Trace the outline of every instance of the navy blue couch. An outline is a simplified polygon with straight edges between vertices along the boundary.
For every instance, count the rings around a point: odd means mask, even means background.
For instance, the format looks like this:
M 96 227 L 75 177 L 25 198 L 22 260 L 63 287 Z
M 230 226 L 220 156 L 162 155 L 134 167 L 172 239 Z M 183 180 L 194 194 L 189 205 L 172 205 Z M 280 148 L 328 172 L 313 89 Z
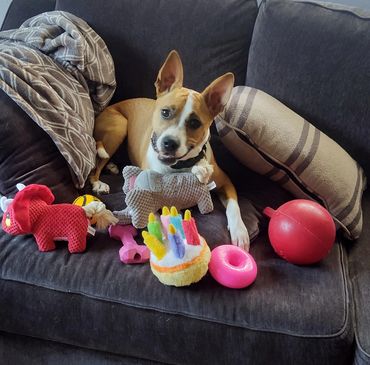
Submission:
M 355 242 L 346 241 L 339 232 L 337 240 L 328 257 L 317 265 L 301 267 L 287 263 L 275 254 L 268 241 L 265 218 L 259 217 L 259 234 L 250 248 L 259 268 L 257 281 L 245 290 L 234 290 L 221 287 L 208 275 L 195 285 L 180 289 L 164 286 L 153 276 L 148 265 L 130 266 L 121 264 L 117 256 L 121 244 L 100 231 L 90 243 L 85 254 L 70 255 L 64 245 L 49 253 L 39 253 L 32 236 L 12 237 L 0 230 L 0 364 L 229 364 L 370 364 L 370 194 L 366 191 L 363 198 L 364 222 L 363 235 Z M 96 0 L 13 0 L 3 25 L 3 30 L 16 28 L 26 19 L 41 12 L 58 9 L 70 12 L 86 20 L 106 42 L 115 62 L 118 86 L 112 102 L 139 96 L 154 97 L 153 83 L 161 63 L 170 49 L 178 49 L 183 59 L 186 86 L 200 90 L 217 76 L 230 70 L 235 73 L 237 85 L 247 85 L 261 89 L 277 98 L 340 143 L 364 167 L 366 174 L 370 172 L 370 151 L 368 140 L 370 133 L 370 14 L 360 10 L 296 0 L 267 0 L 258 8 L 255 0 L 109 0 L 103 2 Z M 53 189 L 58 201 L 72 201 L 78 194 L 72 183 L 67 165 L 50 139 L 4 92 L 0 91 L 0 194 L 12 195 L 17 181 L 45 183 Z M 293 197 L 266 178 L 247 170 L 231 156 L 214 135 L 212 143 L 218 160 L 234 181 L 238 189 L 243 218 L 249 220 L 250 202 L 260 211 L 267 205 L 277 206 Z M 207 216 L 196 215 L 200 230 L 212 247 L 228 241 L 225 217 L 220 203 L 215 199 L 215 211 Z M 111 182 L 112 192 L 104 199 L 110 208 L 117 208 L 123 200 L 121 177 L 103 176 Z M 121 167 L 127 162 L 123 148 L 114 157 Z

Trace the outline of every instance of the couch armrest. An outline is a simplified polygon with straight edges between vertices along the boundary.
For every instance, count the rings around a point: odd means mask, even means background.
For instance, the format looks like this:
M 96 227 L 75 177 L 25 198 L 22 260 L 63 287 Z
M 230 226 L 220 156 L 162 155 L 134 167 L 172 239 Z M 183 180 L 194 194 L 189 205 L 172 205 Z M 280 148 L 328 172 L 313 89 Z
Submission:
M 370 313 L 369 309 L 370 295 L 370 207 L 370 192 L 368 189 L 363 196 L 363 216 L 364 222 L 363 231 L 361 237 L 349 247 L 349 272 L 353 290 L 354 305 L 355 313 L 355 323 L 356 349 L 356 359 L 358 364 L 363 363 L 370 363 Z

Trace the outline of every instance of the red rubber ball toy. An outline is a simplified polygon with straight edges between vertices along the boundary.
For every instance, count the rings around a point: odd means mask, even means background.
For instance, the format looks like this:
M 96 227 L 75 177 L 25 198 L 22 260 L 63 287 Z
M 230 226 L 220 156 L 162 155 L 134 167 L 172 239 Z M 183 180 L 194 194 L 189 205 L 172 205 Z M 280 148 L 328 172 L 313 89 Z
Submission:
M 333 245 L 336 234 L 336 229 L 333 219 L 328 211 L 319 204 L 310 200 L 300 199 L 296 199 L 281 205 L 276 211 L 269 207 L 265 208 L 263 212 L 270 218 L 268 229 L 268 233 L 271 244 L 277 254 L 292 264 L 305 265 L 316 263 L 326 257 Z

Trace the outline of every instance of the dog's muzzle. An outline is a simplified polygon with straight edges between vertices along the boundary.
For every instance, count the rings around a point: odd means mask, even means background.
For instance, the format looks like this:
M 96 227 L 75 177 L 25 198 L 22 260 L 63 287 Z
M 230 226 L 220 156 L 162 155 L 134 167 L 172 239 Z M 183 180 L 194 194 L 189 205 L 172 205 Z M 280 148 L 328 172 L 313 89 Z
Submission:
M 157 142 L 158 138 L 156 134 L 153 132 L 151 139 L 151 143 L 154 150 L 157 154 L 158 159 L 164 164 L 170 166 L 174 164 L 179 160 L 185 157 L 189 152 L 192 148 L 188 148 L 187 152 L 182 156 L 178 157 L 175 156 L 176 150 L 177 150 L 179 146 L 179 142 L 174 139 L 170 137 L 165 137 L 162 142 L 163 152 L 159 151 L 157 147 Z
M 162 153 L 158 150 L 157 145 L 157 137 L 154 131 L 151 138 L 151 142 L 153 149 L 157 154 L 158 159 L 164 164 L 169 166 L 174 169 L 178 169 L 191 168 L 202 159 L 206 156 L 206 142 L 203 146 L 202 149 L 198 155 L 192 158 L 184 160 L 183 159 L 194 147 L 189 147 L 187 151 L 184 155 L 180 157 L 176 157 L 170 154 Z

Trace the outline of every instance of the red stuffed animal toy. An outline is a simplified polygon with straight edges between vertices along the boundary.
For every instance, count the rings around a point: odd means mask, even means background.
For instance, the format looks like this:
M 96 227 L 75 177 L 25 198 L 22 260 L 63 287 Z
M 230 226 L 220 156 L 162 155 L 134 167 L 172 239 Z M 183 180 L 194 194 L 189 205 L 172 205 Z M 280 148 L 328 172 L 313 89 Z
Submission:
M 68 248 L 70 253 L 74 253 L 83 252 L 86 248 L 86 238 L 89 226 L 89 217 L 94 216 L 97 220 L 97 224 L 100 229 L 109 226 L 107 225 L 117 223 L 117 220 L 110 211 L 105 209 L 105 205 L 101 202 L 93 202 L 83 207 L 71 204 L 58 204 L 52 205 L 55 198 L 50 189 L 43 185 L 33 184 L 23 188 L 15 195 L 14 199 L 7 199 L 3 197 L 1 201 L 1 206 L 4 211 L 2 222 L 2 227 L 4 231 L 12 235 L 25 234 L 33 234 L 40 251 L 49 251 L 55 249 L 55 240 L 59 240 L 68 241 Z

